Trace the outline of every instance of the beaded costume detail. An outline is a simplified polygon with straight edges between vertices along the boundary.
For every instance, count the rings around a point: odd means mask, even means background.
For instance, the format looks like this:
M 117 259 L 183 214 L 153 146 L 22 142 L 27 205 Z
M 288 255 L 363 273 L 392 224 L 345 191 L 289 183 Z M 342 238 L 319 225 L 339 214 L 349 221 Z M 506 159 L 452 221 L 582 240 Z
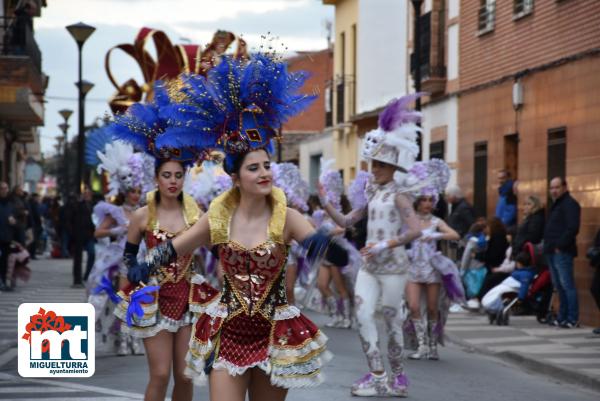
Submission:
M 179 328 L 192 323 L 192 315 L 189 309 L 189 302 L 191 291 L 191 281 L 200 279 L 192 272 L 192 265 L 193 255 L 189 254 L 178 257 L 176 261 L 160 268 L 155 275 L 150 276 L 149 286 L 160 286 L 158 292 L 152 293 L 152 302 L 142 304 L 144 315 L 134 320 L 134 324 L 130 326 L 123 324 L 123 330 L 136 337 L 145 338 L 154 336 L 161 330 L 176 332 Z M 147 194 L 148 213 L 149 217 L 144 239 L 148 249 L 152 249 L 162 242 L 175 237 L 179 233 L 171 233 L 160 228 L 156 213 L 155 191 Z M 199 210 L 194 200 L 188 195 L 184 194 L 184 206 L 183 214 L 187 229 L 196 222 L 199 217 Z M 136 288 L 132 285 L 117 294 L 122 298 L 115 311 L 115 315 L 126 323 L 127 311 L 130 305 L 130 296 Z
M 192 293 L 190 309 L 196 313 L 187 360 L 188 366 L 186 372 L 198 383 L 203 381 L 206 373 L 213 369 L 225 369 L 232 375 L 243 374 L 248 368 L 258 367 L 270 375 L 271 384 L 285 388 L 304 387 L 318 384 L 322 381 L 321 366 L 329 356 L 325 348 L 326 336 L 295 307 L 287 304 L 285 282 L 285 270 L 288 248 L 283 239 L 283 232 L 287 207 L 285 196 L 280 189 L 274 187 L 271 197 L 273 212 L 269 226 L 267 241 L 250 249 L 229 239 L 229 226 L 232 215 L 239 201 L 239 192 L 235 189 L 228 191 L 213 201 L 208 212 L 212 244 L 218 247 L 219 255 L 224 272 L 224 284 L 221 294 L 212 289 L 202 280 L 192 281 Z

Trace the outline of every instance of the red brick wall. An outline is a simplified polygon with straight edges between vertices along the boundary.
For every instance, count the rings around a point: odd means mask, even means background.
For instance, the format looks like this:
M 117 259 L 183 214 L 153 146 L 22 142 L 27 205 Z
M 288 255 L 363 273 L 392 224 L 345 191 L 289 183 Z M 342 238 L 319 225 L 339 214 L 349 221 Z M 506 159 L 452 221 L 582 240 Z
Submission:
M 488 215 L 493 215 L 497 196 L 496 172 L 504 166 L 504 136 L 519 132 L 519 204 L 528 194 L 537 195 L 545 202 L 547 187 L 547 129 L 566 127 L 567 150 L 566 161 L 567 178 L 572 195 L 579 201 L 582 207 L 581 231 L 578 237 L 579 257 L 576 261 L 575 274 L 579 296 L 581 321 L 591 325 L 600 325 L 600 314 L 593 301 L 589 291 L 593 271 L 587 264 L 585 253 L 600 225 L 600 112 L 600 56 L 587 58 L 523 77 L 524 105 L 516 116 L 511 103 L 512 81 L 480 90 L 467 93 L 459 97 L 459 136 L 458 153 L 459 167 L 458 182 L 472 202 L 473 178 L 474 142 L 488 141 Z M 461 81 L 466 78 L 462 74 Z
M 325 127 L 325 91 L 328 82 L 332 79 L 333 73 L 333 54 L 332 50 L 328 49 L 316 52 L 304 52 L 293 58 L 287 60 L 290 71 L 295 71 L 302 70 L 307 71 L 311 75 L 305 84 L 303 92 L 309 94 L 315 94 L 319 96 L 308 109 L 301 114 L 293 118 L 283 126 L 283 131 L 298 132 L 312 132 L 317 133 L 322 131 Z
M 513 1 L 496 0 L 496 9 L 495 28 L 493 32 L 478 36 L 478 18 L 479 0 L 462 0 L 460 7 L 460 88 L 464 89 L 517 72 L 523 69 L 540 65 L 571 55 L 600 46 L 600 1 L 578 0 L 565 0 L 558 2 L 554 0 L 536 0 L 533 13 L 520 19 L 513 21 Z

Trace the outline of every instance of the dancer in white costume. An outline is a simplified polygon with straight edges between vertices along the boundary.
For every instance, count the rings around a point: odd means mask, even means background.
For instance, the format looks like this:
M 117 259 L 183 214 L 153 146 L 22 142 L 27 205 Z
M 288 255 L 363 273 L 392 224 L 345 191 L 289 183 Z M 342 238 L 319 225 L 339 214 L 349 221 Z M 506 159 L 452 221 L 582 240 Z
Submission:
M 122 357 L 131 353 L 139 355 L 145 354 L 140 339 L 135 339 L 122 331 L 120 323 L 113 315 L 114 306 L 119 300 L 114 291 L 127 286 L 125 265 L 121 262 L 131 213 L 138 207 L 143 189 L 148 189 L 149 181 L 146 177 L 147 160 L 143 154 L 134 152 L 132 146 L 120 141 L 105 144 L 104 152 L 98 152 L 97 156 L 101 162 L 98 166 L 98 171 L 108 173 L 109 190 L 106 195 L 107 198 L 116 198 L 113 202 L 100 201 L 94 208 L 93 219 L 96 225 L 95 236 L 98 240 L 96 247 L 96 260 L 86 284 L 89 294 L 88 301 L 96 308 L 96 328 L 99 333 L 97 344 L 109 352 L 115 352 Z
M 325 189 L 321 187 L 320 192 L 326 210 L 337 224 L 343 227 L 350 227 L 368 213 L 367 244 L 361 251 L 366 260 L 358 275 L 355 288 L 355 305 L 360 337 L 369 367 L 369 372 L 353 384 L 351 391 L 355 396 L 407 396 L 408 380 L 404 371 L 402 326 L 406 315 L 404 308 L 404 291 L 409 263 L 404 245 L 420 236 L 419 224 L 412 205 L 413 199 L 405 193 L 404 179 L 407 171 L 412 167 L 419 151 L 416 141 L 417 133 L 420 129 L 416 124 L 420 119 L 420 113 L 408 110 L 407 106 L 419 95 L 413 95 L 393 100 L 379 116 L 379 128 L 367 134 L 362 151 L 363 156 L 371 161 L 371 167 L 374 179 L 366 188 L 368 204 L 344 216 L 327 202 Z M 389 379 L 383 364 L 375 318 L 375 310 L 378 299 L 381 301 L 388 339 L 388 356 L 392 375 Z
M 411 323 L 410 338 L 414 334 L 418 348 L 409 358 L 438 360 L 437 343 L 443 343 L 443 326 L 449 305 L 448 298 L 442 288 L 442 275 L 438 270 L 435 263 L 440 257 L 437 250 L 437 244 L 439 240 L 457 240 L 461 237 L 442 220 L 432 215 L 432 211 L 439 198 L 439 194 L 444 192 L 449 178 L 449 168 L 443 160 L 435 159 L 426 162 L 419 162 L 415 164 L 408 174 L 423 186 L 414 194 L 417 198 L 415 206 L 423 236 L 413 242 L 409 254 L 411 262 L 408 282 L 406 290 L 406 297 L 410 311 Z M 423 320 L 422 310 L 426 310 L 427 326 Z

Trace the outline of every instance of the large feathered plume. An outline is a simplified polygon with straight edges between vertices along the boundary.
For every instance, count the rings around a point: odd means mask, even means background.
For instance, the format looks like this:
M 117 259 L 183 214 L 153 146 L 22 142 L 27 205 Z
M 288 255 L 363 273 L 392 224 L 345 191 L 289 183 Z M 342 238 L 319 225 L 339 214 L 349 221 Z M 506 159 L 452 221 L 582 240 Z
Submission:
M 168 91 L 172 103 L 161 109 L 162 116 L 176 126 L 193 130 L 191 136 L 181 135 L 177 138 L 179 146 L 207 146 L 222 150 L 228 155 L 244 153 L 254 149 L 268 148 L 272 139 L 278 136 L 277 129 L 291 117 L 301 112 L 309 106 L 316 97 L 298 93 L 307 78 L 304 72 L 288 72 L 286 64 L 259 54 L 246 61 L 225 57 L 219 65 L 209 71 L 206 77 L 197 75 L 182 75 L 177 86 L 172 86 Z

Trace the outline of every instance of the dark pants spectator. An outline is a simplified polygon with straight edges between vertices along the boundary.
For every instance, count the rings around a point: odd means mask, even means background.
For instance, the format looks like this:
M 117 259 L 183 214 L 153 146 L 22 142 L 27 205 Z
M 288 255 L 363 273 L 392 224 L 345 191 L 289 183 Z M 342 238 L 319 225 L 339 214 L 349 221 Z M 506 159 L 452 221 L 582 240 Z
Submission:
M 501 283 L 510 276 L 510 273 L 498 272 L 488 272 L 485 279 L 479 294 L 478 297 L 480 301 L 487 292 Z
M 67 231 L 63 229 L 61 233 L 61 257 L 65 258 L 69 258 L 70 256 L 69 247 L 70 249 L 70 240 L 69 235 Z
M 0 242 L 0 288 L 6 283 L 7 265 L 8 258 L 10 251 L 10 242 Z
M 84 276 L 84 282 L 87 281 L 88 277 L 95 262 L 95 239 L 92 238 L 85 242 L 83 250 L 86 252 L 87 256 L 86 266 L 86 270 Z
M 561 252 L 551 254 L 546 254 L 546 259 L 548 263 L 554 287 L 558 292 L 560 304 L 559 311 L 557 318 L 559 323 L 567 322 L 576 323 L 579 321 L 579 313 L 577 293 L 574 277 L 573 266 L 573 255 Z
M 600 267 L 596 267 L 595 270 L 592 280 L 592 282 L 590 290 L 598 308 L 599 310 L 600 308 Z

